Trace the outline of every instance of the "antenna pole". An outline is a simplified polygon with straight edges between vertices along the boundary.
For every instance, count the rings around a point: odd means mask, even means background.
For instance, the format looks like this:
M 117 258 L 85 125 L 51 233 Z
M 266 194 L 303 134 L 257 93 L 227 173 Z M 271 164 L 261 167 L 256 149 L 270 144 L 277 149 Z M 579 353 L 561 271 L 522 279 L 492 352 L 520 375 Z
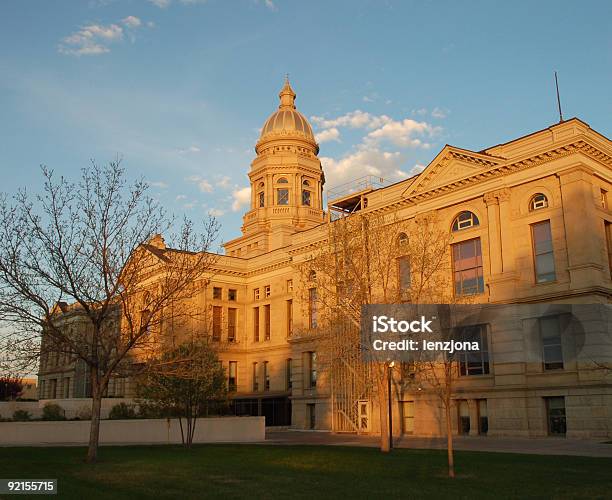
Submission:
M 558 106 L 559 116 L 560 118 L 559 123 L 563 122 L 563 118 L 561 105 L 559 89 L 557 74 L 557 71 L 554 72 L 555 76 L 556 91 Z

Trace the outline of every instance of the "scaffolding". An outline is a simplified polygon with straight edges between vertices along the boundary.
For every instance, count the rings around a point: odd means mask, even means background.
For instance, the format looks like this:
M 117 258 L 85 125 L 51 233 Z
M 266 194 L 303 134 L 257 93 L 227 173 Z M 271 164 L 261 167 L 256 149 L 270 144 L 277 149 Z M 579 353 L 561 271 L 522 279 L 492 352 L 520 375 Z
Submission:
M 330 221 L 334 221 L 343 216 L 348 215 L 367 208 L 367 195 L 374 191 L 389 184 L 381 177 L 371 175 L 367 175 L 337 186 L 328 192 L 328 216 Z

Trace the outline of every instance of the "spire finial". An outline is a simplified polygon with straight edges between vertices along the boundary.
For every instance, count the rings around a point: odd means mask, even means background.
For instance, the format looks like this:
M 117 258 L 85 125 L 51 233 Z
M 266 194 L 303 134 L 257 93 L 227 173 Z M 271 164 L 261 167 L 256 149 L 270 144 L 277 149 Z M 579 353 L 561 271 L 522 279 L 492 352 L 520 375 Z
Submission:
M 295 99 L 296 95 L 291 86 L 289 82 L 289 73 L 286 73 L 284 85 L 279 94 L 280 102 L 279 109 L 295 109 Z

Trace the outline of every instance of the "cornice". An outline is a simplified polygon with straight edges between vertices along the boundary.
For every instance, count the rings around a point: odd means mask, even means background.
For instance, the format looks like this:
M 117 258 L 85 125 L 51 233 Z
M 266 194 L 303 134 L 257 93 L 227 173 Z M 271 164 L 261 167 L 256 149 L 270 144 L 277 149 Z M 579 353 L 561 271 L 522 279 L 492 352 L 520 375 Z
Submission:
M 547 163 L 572 154 L 582 153 L 600 163 L 612 168 L 612 157 L 589 143 L 584 137 L 574 142 L 509 163 L 500 163 L 491 168 L 475 173 L 470 176 L 427 190 L 413 192 L 407 197 L 394 203 L 372 210 L 373 213 L 394 210 L 406 206 L 411 205 L 471 186 L 493 178 L 501 177 Z M 444 159 L 449 158 L 450 153 Z

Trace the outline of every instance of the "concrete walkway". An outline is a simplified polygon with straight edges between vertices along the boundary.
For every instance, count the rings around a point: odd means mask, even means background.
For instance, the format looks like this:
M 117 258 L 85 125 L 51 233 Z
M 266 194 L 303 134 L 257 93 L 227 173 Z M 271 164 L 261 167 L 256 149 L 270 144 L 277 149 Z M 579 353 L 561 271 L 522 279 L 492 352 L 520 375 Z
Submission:
M 561 438 L 504 438 L 457 436 L 454 439 L 454 446 L 456 450 L 547 455 L 564 455 L 598 457 L 612 457 L 612 444 L 604 444 L 604 440 L 598 441 Z M 267 429 L 265 444 L 276 445 L 325 445 L 348 446 L 362 446 L 377 447 L 379 443 L 379 438 L 375 436 L 360 436 L 353 434 L 335 434 L 330 432 L 314 431 L 276 430 Z M 394 440 L 394 446 L 398 448 L 427 449 L 446 449 L 446 438 L 432 438 L 404 436 Z

